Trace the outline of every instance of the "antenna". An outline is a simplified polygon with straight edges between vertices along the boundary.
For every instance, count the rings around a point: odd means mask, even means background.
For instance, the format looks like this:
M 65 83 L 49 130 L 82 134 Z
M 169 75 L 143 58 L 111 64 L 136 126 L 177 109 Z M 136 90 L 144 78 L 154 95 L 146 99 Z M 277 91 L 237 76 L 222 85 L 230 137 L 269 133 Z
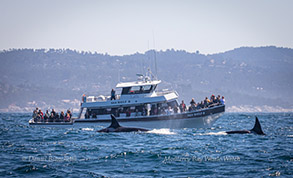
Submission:
M 118 65 L 118 74 L 117 75 L 119 84 L 121 82 L 120 78 L 121 78 L 120 74 L 121 76 L 120 71 L 120 60 L 118 61 L 116 60 L 118 63 L 117 67 Z
M 118 82 L 120 82 L 120 68 L 118 68 Z
M 152 56 L 148 55 L 149 65 L 148 70 L 151 68 L 153 68 L 153 63 Z M 148 45 L 149 45 L 149 44 L 148 43 Z
M 141 73 L 144 74 L 144 58 L 142 56 L 141 63 Z
M 153 40 L 154 52 L 155 68 L 155 74 L 156 72 L 155 76 L 156 80 L 158 78 L 157 67 L 157 62 L 156 55 L 155 46 L 155 42 L 154 31 L 152 31 L 153 33 L 152 32 L 153 36 Z
M 153 80 L 155 77 L 151 71 L 150 67 L 149 69 L 148 67 L 148 72 L 147 77 L 148 77 Z

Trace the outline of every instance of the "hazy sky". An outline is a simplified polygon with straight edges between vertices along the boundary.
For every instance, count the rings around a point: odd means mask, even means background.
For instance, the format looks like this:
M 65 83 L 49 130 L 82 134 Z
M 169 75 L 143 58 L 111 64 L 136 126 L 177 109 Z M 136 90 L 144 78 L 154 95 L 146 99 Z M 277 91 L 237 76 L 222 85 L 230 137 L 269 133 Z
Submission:
M 118 55 L 139 52 L 144 52 L 149 49 L 164 50 L 172 48 L 185 50 L 191 52 L 198 50 L 202 53 L 207 54 L 222 52 L 243 46 L 264 46 L 273 45 L 293 48 L 293 0 L 192 0 L 115 0 L 79 0 L 0 0 L 0 50 L 12 48 L 66 48 Z M 153 43 L 153 35 L 155 40 Z

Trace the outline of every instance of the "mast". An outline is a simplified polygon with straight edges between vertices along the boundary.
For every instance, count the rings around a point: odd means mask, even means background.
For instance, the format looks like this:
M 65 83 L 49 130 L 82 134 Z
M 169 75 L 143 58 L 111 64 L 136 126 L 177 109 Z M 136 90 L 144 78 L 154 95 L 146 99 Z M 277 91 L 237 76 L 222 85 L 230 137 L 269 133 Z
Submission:
M 156 50 L 155 43 L 154 30 L 153 32 L 153 41 L 154 49 L 154 53 L 155 67 L 155 79 L 158 79 L 157 66 L 157 64 L 156 53 L 155 48 Z

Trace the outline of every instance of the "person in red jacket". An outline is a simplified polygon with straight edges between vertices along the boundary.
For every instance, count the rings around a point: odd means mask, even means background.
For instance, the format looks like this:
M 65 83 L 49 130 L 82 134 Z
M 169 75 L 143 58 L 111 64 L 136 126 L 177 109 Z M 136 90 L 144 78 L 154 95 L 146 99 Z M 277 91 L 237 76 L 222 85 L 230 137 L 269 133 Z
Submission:
M 38 113 L 39 118 L 40 116 L 40 121 L 43 122 L 44 122 L 43 111 L 42 113 L 41 108 Z

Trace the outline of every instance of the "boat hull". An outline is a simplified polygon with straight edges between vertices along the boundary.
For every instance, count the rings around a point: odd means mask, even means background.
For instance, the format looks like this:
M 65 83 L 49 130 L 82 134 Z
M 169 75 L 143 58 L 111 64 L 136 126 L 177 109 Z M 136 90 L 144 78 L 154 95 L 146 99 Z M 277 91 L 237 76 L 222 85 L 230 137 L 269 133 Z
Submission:
M 29 125 L 43 125 L 41 126 L 50 125 L 54 126 L 61 125 L 73 125 L 74 121 L 68 122 L 34 122 L 34 119 L 32 119 L 29 121 Z
M 220 116 L 222 116 L 225 111 L 225 105 L 220 105 L 200 110 L 169 115 L 142 116 L 117 118 L 118 122 L 122 124 L 121 125 L 129 127 L 139 127 L 152 129 L 167 128 L 175 129 L 186 128 L 207 128 L 212 126 Z M 102 126 L 107 127 L 111 121 L 109 117 L 109 119 L 75 119 L 75 125 L 80 123 L 81 124 L 88 124 L 97 123 Z

